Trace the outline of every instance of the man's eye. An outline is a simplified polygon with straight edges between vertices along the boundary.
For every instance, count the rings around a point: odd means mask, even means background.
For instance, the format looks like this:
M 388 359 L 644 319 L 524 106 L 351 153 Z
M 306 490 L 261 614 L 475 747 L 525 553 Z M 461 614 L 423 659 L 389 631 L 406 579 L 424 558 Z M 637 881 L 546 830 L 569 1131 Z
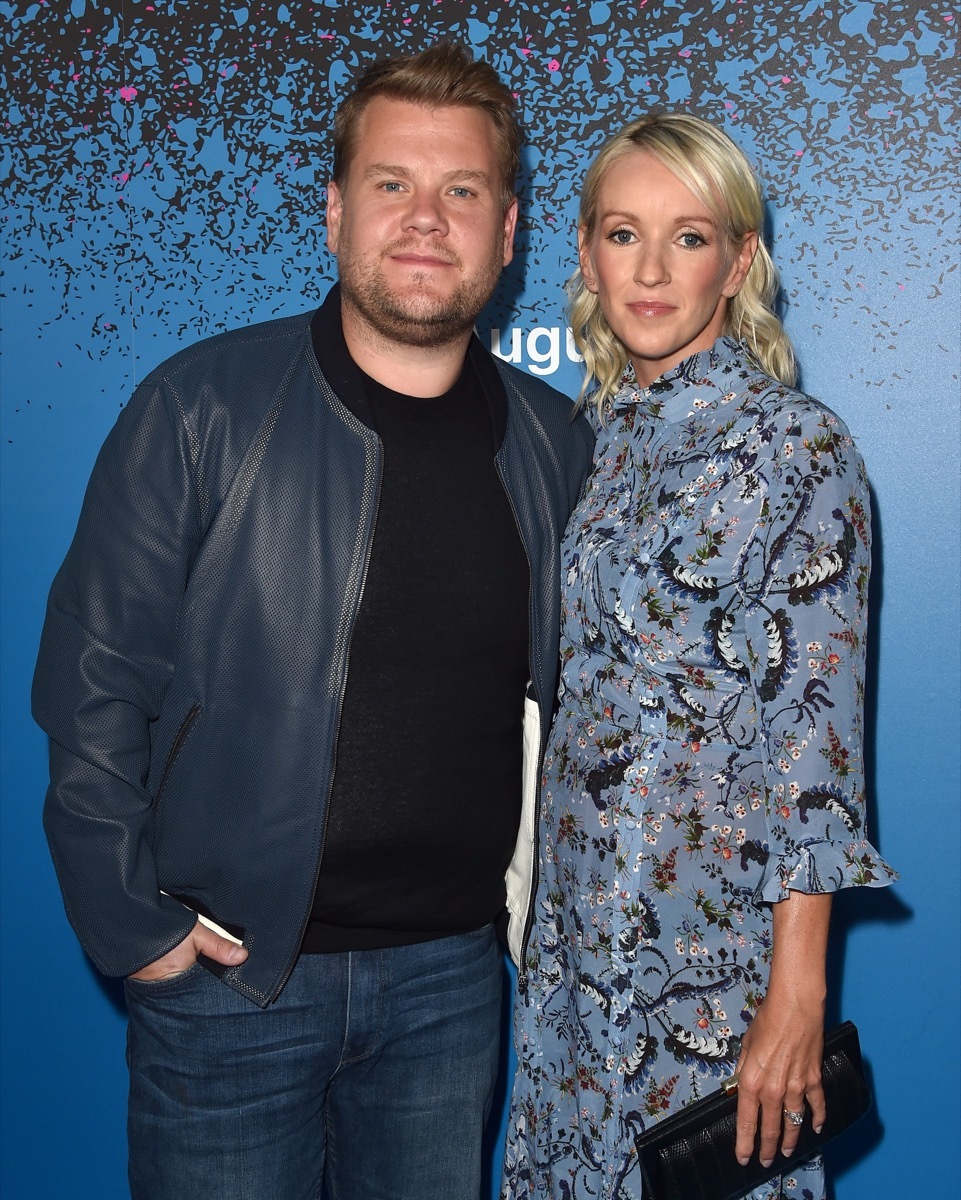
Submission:
M 461 186 L 457 186 L 450 189 L 453 195 L 459 198 L 468 198 L 474 194 L 469 188 Z
M 381 186 L 383 190 L 389 193 L 396 194 L 402 190 L 402 185 L 395 181 L 386 181 Z

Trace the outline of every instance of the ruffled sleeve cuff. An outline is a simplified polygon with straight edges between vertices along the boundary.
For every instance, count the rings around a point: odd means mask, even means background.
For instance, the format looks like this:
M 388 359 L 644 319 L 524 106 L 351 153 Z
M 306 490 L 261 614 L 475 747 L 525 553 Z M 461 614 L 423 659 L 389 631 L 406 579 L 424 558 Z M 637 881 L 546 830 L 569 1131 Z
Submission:
M 756 900 L 772 903 L 785 899 L 791 890 L 811 894 L 828 893 L 851 887 L 884 887 L 900 878 L 867 840 L 860 839 L 843 842 L 824 839 L 807 843 L 779 853 L 772 851 L 765 865 L 755 896 Z

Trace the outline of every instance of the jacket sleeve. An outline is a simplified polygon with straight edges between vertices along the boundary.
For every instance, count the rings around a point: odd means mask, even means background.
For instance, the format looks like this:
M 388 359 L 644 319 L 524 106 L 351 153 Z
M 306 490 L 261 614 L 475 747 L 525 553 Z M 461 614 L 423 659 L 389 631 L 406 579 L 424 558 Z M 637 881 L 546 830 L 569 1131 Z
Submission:
M 845 427 L 827 410 L 801 408 L 773 440 L 768 486 L 751 546 L 746 576 L 748 656 L 762 733 L 764 794 L 770 852 L 759 889 L 759 898 L 773 903 L 794 890 L 818 894 L 857 885 L 882 886 L 896 877 L 866 838 L 863 721 L 868 584 L 870 569 L 870 499 L 863 463 Z
M 172 673 L 178 617 L 191 564 L 200 540 L 197 492 L 191 467 L 189 431 L 172 390 L 148 380 L 133 397 L 101 449 L 87 490 L 76 534 L 50 592 L 33 687 L 33 716 L 50 737 L 50 783 L 44 811 L 44 823 L 69 919 L 86 951 L 104 974 L 126 976 L 165 953 L 188 934 L 196 918 L 178 903 L 160 895 L 151 845 L 151 798 L 146 787 L 151 749 L 151 731 Z

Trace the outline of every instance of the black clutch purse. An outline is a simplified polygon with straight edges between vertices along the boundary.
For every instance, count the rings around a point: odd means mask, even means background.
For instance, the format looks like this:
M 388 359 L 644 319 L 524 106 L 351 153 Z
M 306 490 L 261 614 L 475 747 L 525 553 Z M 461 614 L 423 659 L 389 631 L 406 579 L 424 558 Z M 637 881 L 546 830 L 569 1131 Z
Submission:
M 771 1167 L 762 1166 L 756 1152 L 747 1166 L 741 1166 L 734 1156 L 737 1097 L 736 1088 L 723 1089 L 689 1105 L 669 1118 L 637 1135 L 636 1142 L 642 1176 L 644 1200 L 736 1200 L 775 1176 L 790 1173 L 793 1166 L 819 1152 L 823 1146 L 862 1117 L 871 1106 L 871 1095 L 864 1076 L 857 1028 L 850 1021 L 825 1034 L 822 1079 L 827 1105 L 827 1118 L 820 1134 L 814 1131 L 808 1106 L 795 1152 L 788 1159 L 778 1152 Z

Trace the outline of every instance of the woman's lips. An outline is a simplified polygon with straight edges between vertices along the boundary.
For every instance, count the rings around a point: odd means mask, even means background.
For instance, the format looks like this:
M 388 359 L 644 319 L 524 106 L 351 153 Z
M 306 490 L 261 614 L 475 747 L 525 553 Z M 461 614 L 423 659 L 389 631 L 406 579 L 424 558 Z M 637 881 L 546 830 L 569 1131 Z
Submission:
M 639 315 L 648 316 L 659 316 L 668 314 L 674 312 L 674 306 L 657 301 L 641 301 L 630 302 L 627 306 L 629 310 Z

